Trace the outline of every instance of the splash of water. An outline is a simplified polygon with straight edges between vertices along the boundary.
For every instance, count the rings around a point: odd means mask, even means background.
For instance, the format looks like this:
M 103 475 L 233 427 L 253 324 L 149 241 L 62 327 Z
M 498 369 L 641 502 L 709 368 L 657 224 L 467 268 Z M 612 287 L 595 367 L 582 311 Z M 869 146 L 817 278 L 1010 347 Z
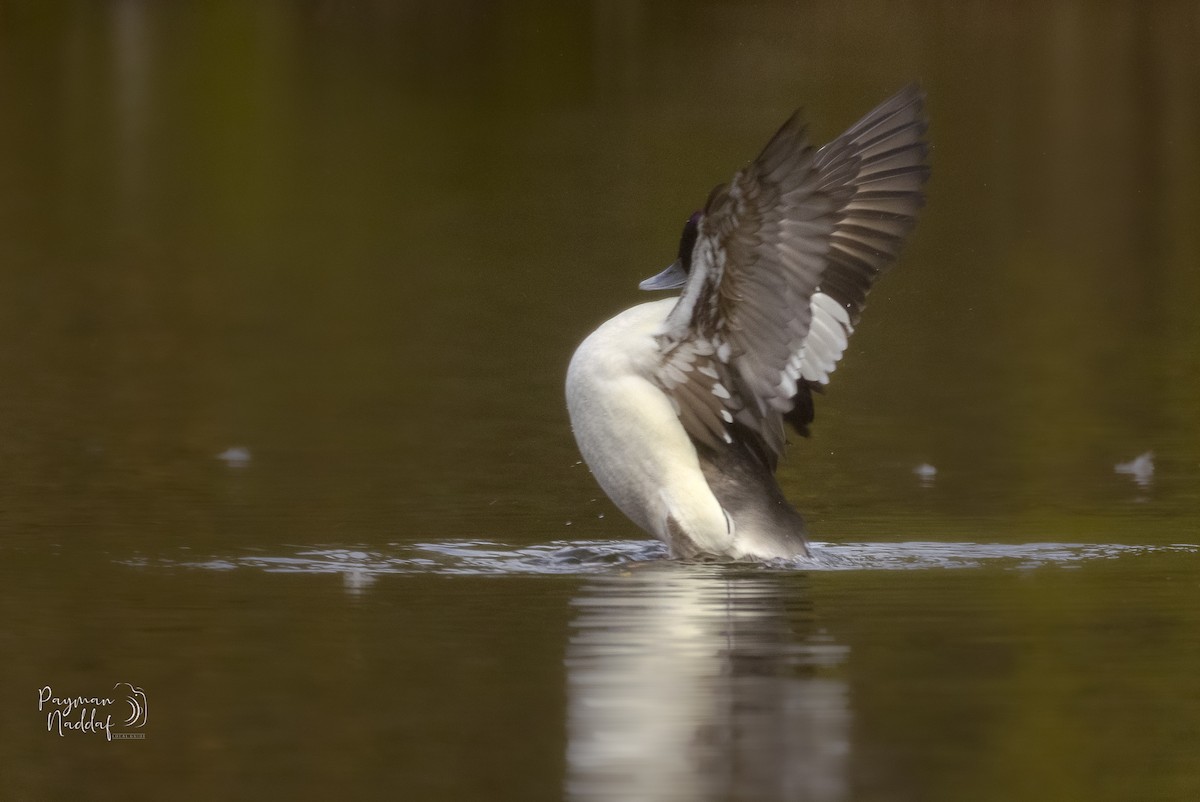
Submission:
M 209 570 L 253 569 L 268 572 L 303 573 L 339 573 L 346 576 L 348 587 L 365 588 L 381 575 L 422 573 L 484 575 L 579 575 L 598 574 L 668 561 L 664 545 L 656 541 L 554 541 L 546 544 L 521 547 L 484 540 L 447 540 L 413 544 L 393 544 L 386 550 L 331 548 L 308 549 L 281 555 L 250 554 L 220 557 L 202 561 L 140 560 L 127 562 L 141 566 L 157 565 Z M 1164 552 L 1200 554 L 1200 544 L 1148 545 L 1043 543 L 1013 544 L 958 542 L 904 542 L 900 543 L 814 543 L 812 557 L 772 561 L 754 566 L 764 571 L 877 571 L 981 568 L 1024 569 L 1049 565 L 1070 566 L 1092 561 L 1117 559 Z

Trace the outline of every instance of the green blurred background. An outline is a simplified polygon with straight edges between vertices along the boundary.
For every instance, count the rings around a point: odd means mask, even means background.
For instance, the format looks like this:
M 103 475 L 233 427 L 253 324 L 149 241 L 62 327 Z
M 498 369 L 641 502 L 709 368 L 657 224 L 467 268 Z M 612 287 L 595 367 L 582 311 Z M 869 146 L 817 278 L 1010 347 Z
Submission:
M 802 104 L 819 140 L 830 139 L 894 90 L 918 79 L 928 94 L 932 171 L 927 208 L 897 268 L 880 283 L 817 415 L 813 438 L 793 447 L 780 479 L 820 541 L 1093 542 L 1159 546 L 1200 540 L 1200 8 L 1193 2 L 325 2 L 0 1 L 0 632 L 4 797 L 71 796 L 90 775 L 124 796 L 161 796 L 178 781 L 202 796 L 252 796 L 268 787 L 301 795 L 411 793 L 403 799 L 556 798 L 564 786 L 563 640 L 578 579 L 401 577 L 350 598 L 335 578 L 153 568 L 181 561 L 345 547 L 387 552 L 418 542 L 476 538 L 516 547 L 556 541 L 643 538 L 603 497 L 578 459 L 561 399 L 564 368 L 575 345 L 600 322 L 640 298 L 635 283 L 671 261 L 682 222 Z M 1107 569 L 1026 585 L 1009 573 L 969 582 L 914 576 L 871 598 L 878 575 L 781 579 L 780 598 L 821 608 L 859 661 L 844 673 L 862 705 L 842 799 L 1197 798 L 1197 560 L 1184 555 L 1120 575 Z M 85 693 L 137 675 L 159 715 L 144 745 L 59 743 L 40 730 L 35 690 L 46 683 Z M 921 638 L 948 694 L 876 699 Z M 946 631 L 979 624 L 1027 667 L 997 676 L 944 641 Z M 1094 731 L 1107 720 L 1144 739 L 1146 762 L 1123 785 L 1097 780 L 1129 743 Z M 1012 719 L 955 726 L 958 699 L 1013 699 Z M 895 611 L 941 610 L 950 598 L 972 617 L 935 627 Z M 1141 487 L 1113 466 L 1152 449 L 1157 472 Z M 1043 639 L 1005 623 L 1010 600 L 1022 598 Z M 1078 674 L 1116 663 L 1111 686 L 1087 687 Z M 1148 619 L 1163 639 L 1145 653 L 1132 648 Z M 1001 768 L 972 768 L 955 749 L 992 756 Z M 1128 631 L 1113 623 L 1112 597 L 1126 593 Z M 1088 711 L 1055 712 L 1056 685 Z M 1146 704 L 1088 707 L 1095 698 L 1142 699 Z M 1045 794 L 1016 787 L 1017 764 Z M 939 469 L 931 484 L 912 474 L 924 462 Z M 1119 696 L 1129 676 L 1154 688 Z

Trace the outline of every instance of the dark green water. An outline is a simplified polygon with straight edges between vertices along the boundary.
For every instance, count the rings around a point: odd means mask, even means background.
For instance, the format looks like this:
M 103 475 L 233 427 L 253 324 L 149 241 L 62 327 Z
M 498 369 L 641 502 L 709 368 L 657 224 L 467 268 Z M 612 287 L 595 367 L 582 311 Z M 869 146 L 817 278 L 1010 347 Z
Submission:
M 0 0 L 0 753 L 0 799 L 213 798 L 966 800 L 1192 800 L 1200 798 L 1200 265 L 1200 16 L 1194 3 L 712 3 L 56 2 Z M 880 283 L 827 394 L 819 400 L 813 437 L 792 447 L 780 479 L 821 543 L 817 563 L 762 569 L 669 564 L 601 495 L 575 453 L 560 389 L 569 353 L 596 324 L 639 299 L 635 283 L 671 260 L 682 221 L 802 103 L 818 138 L 830 139 L 890 92 L 917 78 L 927 90 L 934 172 L 926 211 L 897 269 Z M 48 731 L 42 688 L 62 697 L 117 695 L 114 731 L 131 712 L 119 682 L 143 689 L 145 739 L 108 741 L 102 732 Z M 1152 450 L 1153 473 L 1123 474 L 1114 468 Z

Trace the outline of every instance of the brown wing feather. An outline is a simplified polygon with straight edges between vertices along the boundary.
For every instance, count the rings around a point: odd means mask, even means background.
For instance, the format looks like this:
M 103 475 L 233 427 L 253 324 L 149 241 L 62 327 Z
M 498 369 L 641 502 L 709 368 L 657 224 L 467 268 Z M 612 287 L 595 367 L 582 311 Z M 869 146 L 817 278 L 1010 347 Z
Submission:
M 809 372 L 818 370 L 803 363 L 814 312 L 824 316 L 818 327 L 830 342 L 812 340 L 810 351 L 824 377 L 836 362 L 873 280 L 895 257 L 922 201 L 921 188 L 926 176 L 922 93 L 913 85 L 883 103 L 844 134 L 818 151 L 809 143 L 799 111 L 784 124 L 752 163 L 736 174 L 729 185 L 714 188 L 701 220 L 688 281 L 660 339 L 664 354 L 663 385 L 680 409 L 680 418 L 693 439 L 713 449 L 737 434 L 773 468 L 784 447 L 784 415 L 804 426 L 812 419 Z M 834 315 L 811 302 L 819 289 L 848 311 Z
M 844 208 L 834 231 L 821 287 L 847 309 L 852 323 L 856 322 L 865 304 L 866 295 L 879 273 L 895 261 L 905 238 L 915 225 L 917 213 L 924 203 L 923 186 L 929 175 L 925 135 L 927 123 L 923 115 L 923 93 L 914 83 L 888 99 L 842 135 L 819 150 L 814 159 L 815 169 L 821 170 L 853 153 L 858 164 L 854 193 Z

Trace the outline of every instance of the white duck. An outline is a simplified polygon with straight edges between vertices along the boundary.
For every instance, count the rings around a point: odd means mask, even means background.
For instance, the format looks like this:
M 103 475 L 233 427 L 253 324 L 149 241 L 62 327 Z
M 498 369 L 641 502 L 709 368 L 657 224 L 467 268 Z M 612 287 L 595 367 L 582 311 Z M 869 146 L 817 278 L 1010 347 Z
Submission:
M 804 435 L 813 418 L 812 391 L 827 382 L 842 355 L 875 278 L 894 260 L 923 203 L 922 187 L 928 176 L 922 91 L 912 84 L 880 105 L 838 138 L 818 150 L 809 144 L 799 111 L 787 121 L 754 161 L 712 192 L 703 211 L 693 214 L 683 229 L 678 260 L 660 274 L 641 283 L 641 289 L 683 289 L 681 296 L 638 305 L 601 324 L 576 350 L 567 372 L 566 393 L 572 428 L 585 461 L 605 492 L 632 521 L 664 542 L 676 558 L 772 559 L 807 555 L 804 520 L 786 500 L 773 475 L 785 445 L 784 419 Z

